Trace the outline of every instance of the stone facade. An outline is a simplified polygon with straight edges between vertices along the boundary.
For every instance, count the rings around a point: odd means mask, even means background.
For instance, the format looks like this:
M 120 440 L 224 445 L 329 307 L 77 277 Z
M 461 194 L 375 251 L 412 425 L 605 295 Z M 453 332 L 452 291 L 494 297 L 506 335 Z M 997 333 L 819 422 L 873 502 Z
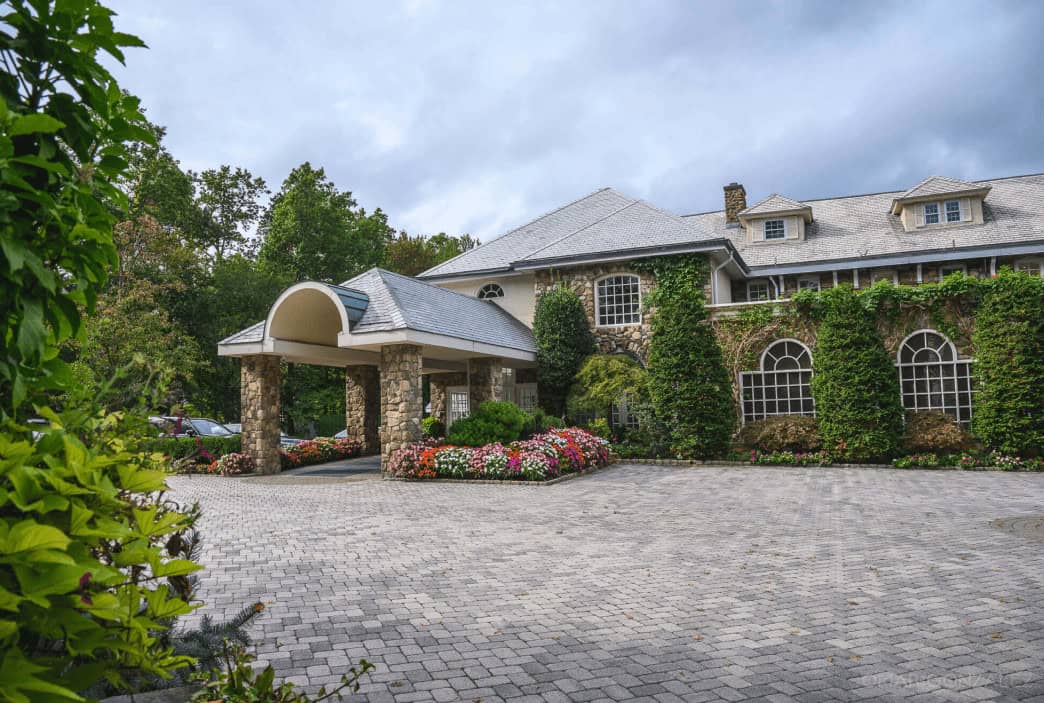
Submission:
M 747 208 L 745 189 L 743 185 L 734 182 L 724 186 L 724 196 L 726 220 L 727 223 L 738 223 L 738 213 Z
M 380 365 L 381 424 L 380 437 L 382 456 L 382 469 L 386 470 L 389 457 L 392 453 L 408 444 L 419 441 L 422 437 L 421 422 L 423 411 L 423 399 L 421 369 L 422 365 L 421 346 L 402 344 L 382 347 Z
M 655 284 L 652 275 L 632 271 L 626 263 L 612 265 L 592 265 L 559 270 L 543 270 L 537 272 L 535 290 L 538 302 L 541 295 L 560 283 L 571 289 L 581 300 L 601 353 L 613 353 L 626 352 L 645 362 L 651 333 L 649 323 L 650 311 L 643 309 L 640 323 L 633 325 L 604 327 L 598 326 L 595 314 L 595 282 L 606 275 L 623 273 L 637 275 L 640 280 L 639 290 L 643 303 Z
M 454 386 L 466 386 L 468 381 L 466 373 L 442 373 L 429 375 L 430 393 L 430 415 L 437 418 L 445 425 L 447 421 L 446 408 L 446 388 Z
M 346 366 L 345 375 L 346 409 L 346 419 L 347 437 L 361 443 L 363 454 L 373 454 L 380 450 L 377 423 L 380 411 L 378 368 L 373 365 Z
M 490 400 L 503 400 L 504 396 L 502 362 L 500 358 L 476 358 L 469 360 L 469 407 L 473 412 L 483 402 Z
M 277 473 L 281 470 L 279 450 L 280 446 L 280 386 L 281 380 L 280 357 L 256 355 L 243 357 L 241 361 L 241 393 L 242 451 L 254 458 L 259 472 L 265 474 Z

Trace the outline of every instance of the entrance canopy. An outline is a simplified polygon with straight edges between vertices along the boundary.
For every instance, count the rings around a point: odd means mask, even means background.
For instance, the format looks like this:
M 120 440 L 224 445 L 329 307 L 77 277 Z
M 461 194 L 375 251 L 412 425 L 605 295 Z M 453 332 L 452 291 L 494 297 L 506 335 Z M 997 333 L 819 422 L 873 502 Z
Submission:
M 311 282 L 298 283 L 284 291 L 273 304 L 266 319 L 219 342 L 219 355 L 237 357 L 271 354 L 292 362 L 333 366 L 378 365 L 382 346 L 410 344 L 422 347 L 422 373 L 464 370 L 468 359 L 479 357 L 498 357 L 504 366 L 518 368 L 535 366 L 536 348 L 530 329 L 493 302 L 480 300 L 376 267 L 340 285 Z

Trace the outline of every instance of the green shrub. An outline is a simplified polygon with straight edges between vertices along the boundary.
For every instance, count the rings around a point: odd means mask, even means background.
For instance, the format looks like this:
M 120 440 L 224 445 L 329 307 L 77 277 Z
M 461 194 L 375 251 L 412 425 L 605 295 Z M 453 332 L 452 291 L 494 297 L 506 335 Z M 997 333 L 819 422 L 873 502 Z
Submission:
M 538 393 L 541 406 L 550 414 L 560 416 L 564 414 L 567 394 L 584 359 L 595 351 L 596 346 L 582 302 L 571 290 L 562 286 L 556 286 L 542 295 L 538 300 L 534 317 L 533 334 L 537 348 L 538 376 Z
M 920 454 L 925 453 L 950 453 L 959 452 L 972 448 L 973 440 L 966 430 L 955 421 L 953 417 L 943 411 L 918 411 L 907 413 L 901 447 L 904 452 Z
M 1030 455 L 1044 452 L 1044 323 L 1044 279 L 1002 269 L 996 278 L 987 282 L 977 317 L 973 338 L 975 353 L 973 372 L 978 391 L 973 399 L 972 430 L 974 435 L 989 447 L 1009 453 Z
M 199 461 L 211 461 L 228 454 L 241 452 L 241 435 L 224 437 L 166 437 L 151 439 L 143 444 L 143 450 L 161 453 L 173 460 L 183 459 L 189 457 L 198 457 Z M 203 452 L 212 458 L 208 460 Z
M 656 417 L 669 431 L 672 452 L 679 456 L 700 458 L 725 455 L 732 435 L 736 414 L 733 401 L 730 377 L 724 366 L 721 352 L 707 318 L 704 302 L 704 288 L 708 272 L 705 257 L 698 255 L 681 255 L 670 257 L 661 257 L 633 263 L 635 269 L 654 273 L 657 286 L 647 298 L 647 304 L 656 309 L 650 320 L 652 331 L 648 355 L 648 392 Z
M 5 650 L 5 674 L 0 677 L 0 699 L 12 701 L 78 699 L 74 694 L 104 680 L 119 688 L 140 677 L 165 677 L 173 670 L 188 666 L 192 660 L 172 653 L 160 639 L 160 623 L 190 612 L 193 608 L 176 594 L 180 581 L 201 567 L 189 559 L 171 558 L 181 535 L 192 528 L 193 516 L 161 498 L 166 474 L 151 454 L 136 452 L 124 417 L 75 408 L 56 414 L 48 408 L 36 409 L 51 425 L 32 427 L 43 435 L 34 441 L 27 428 L 8 424 L 0 435 L 0 588 L 5 610 L 0 630 Z
M 422 419 L 421 426 L 423 438 L 436 438 L 444 436 L 445 430 L 444 423 L 435 416 L 430 416 Z
M 852 461 L 862 461 L 888 459 L 896 453 L 902 431 L 902 410 L 897 376 L 893 360 L 885 349 L 875 323 L 875 317 L 849 285 L 843 284 L 819 294 L 821 322 L 813 358 L 814 370 L 811 385 L 816 406 L 819 430 L 824 448 L 837 458 Z
M 551 429 L 565 427 L 566 423 L 560 418 L 548 414 L 541 408 L 536 408 L 530 413 L 528 413 L 526 422 L 523 431 L 523 438 L 528 438 L 534 435 L 541 434 Z
M 787 415 L 768 418 L 748 423 L 740 430 L 737 441 L 740 446 L 747 449 L 756 449 L 768 452 L 788 451 L 793 452 L 812 452 L 821 448 L 821 440 L 816 419 L 812 417 L 796 415 Z
M 590 433 L 603 439 L 609 439 L 612 435 L 612 430 L 609 425 L 607 419 L 603 417 L 596 418 L 584 428 Z
M 592 415 L 605 417 L 612 405 L 627 396 L 630 404 L 638 404 L 644 401 L 647 396 L 647 372 L 635 359 L 625 354 L 593 354 L 586 359 L 577 373 L 567 399 L 567 409 L 569 416 Z
M 485 401 L 472 414 L 455 422 L 450 428 L 447 440 L 448 445 L 479 446 L 494 443 L 508 444 L 519 439 L 527 419 L 526 413 L 513 403 L 505 401 Z

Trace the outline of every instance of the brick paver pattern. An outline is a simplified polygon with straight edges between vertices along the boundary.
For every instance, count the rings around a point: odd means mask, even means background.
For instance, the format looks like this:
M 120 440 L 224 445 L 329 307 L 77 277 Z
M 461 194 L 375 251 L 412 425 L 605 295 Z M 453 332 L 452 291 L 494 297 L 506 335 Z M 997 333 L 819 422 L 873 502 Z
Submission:
M 365 657 L 377 664 L 357 699 L 375 701 L 621 701 L 1044 700 L 1044 544 L 993 527 L 994 518 L 1044 514 L 1044 475 L 827 468 L 665 467 L 623 465 L 550 487 L 404 483 L 377 479 L 317 480 L 266 478 L 172 477 L 175 498 L 200 501 L 204 510 L 203 611 L 221 617 L 259 599 L 268 606 L 251 628 L 260 660 L 273 664 L 279 675 L 311 688 L 337 681 L 349 662 Z

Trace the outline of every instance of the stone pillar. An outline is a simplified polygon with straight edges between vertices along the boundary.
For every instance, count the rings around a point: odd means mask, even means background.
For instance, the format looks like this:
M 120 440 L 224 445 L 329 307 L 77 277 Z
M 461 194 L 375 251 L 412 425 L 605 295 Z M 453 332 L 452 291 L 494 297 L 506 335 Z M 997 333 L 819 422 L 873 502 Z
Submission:
M 421 346 L 403 344 L 383 346 L 381 350 L 380 370 L 381 420 L 380 438 L 382 455 L 382 470 L 386 470 L 389 457 L 396 450 L 421 439 L 421 421 L 423 413 L 423 399 L 421 369 L 422 365 Z
M 369 365 L 346 366 L 345 375 L 346 409 L 346 421 L 347 437 L 359 442 L 362 446 L 362 454 L 372 454 L 378 452 L 380 447 L 377 425 L 380 409 L 380 402 L 378 386 L 378 367 Z
M 490 400 L 503 400 L 503 376 L 500 358 L 475 358 L 469 360 L 470 386 L 469 405 L 471 413 L 475 411 L 481 403 Z
M 275 356 L 256 355 L 241 357 L 241 427 L 242 451 L 254 458 L 259 473 L 266 474 L 278 473 L 280 469 L 280 385 L 281 381 L 280 358 Z
M 430 402 L 431 408 L 430 415 L 437 418 L 445 425 L 447 421 L 447 401 L 446 388 L 453 386 L 467 386 L 467 375 L 463 373 L 440 373 L 429 375 L 430 389 Z

